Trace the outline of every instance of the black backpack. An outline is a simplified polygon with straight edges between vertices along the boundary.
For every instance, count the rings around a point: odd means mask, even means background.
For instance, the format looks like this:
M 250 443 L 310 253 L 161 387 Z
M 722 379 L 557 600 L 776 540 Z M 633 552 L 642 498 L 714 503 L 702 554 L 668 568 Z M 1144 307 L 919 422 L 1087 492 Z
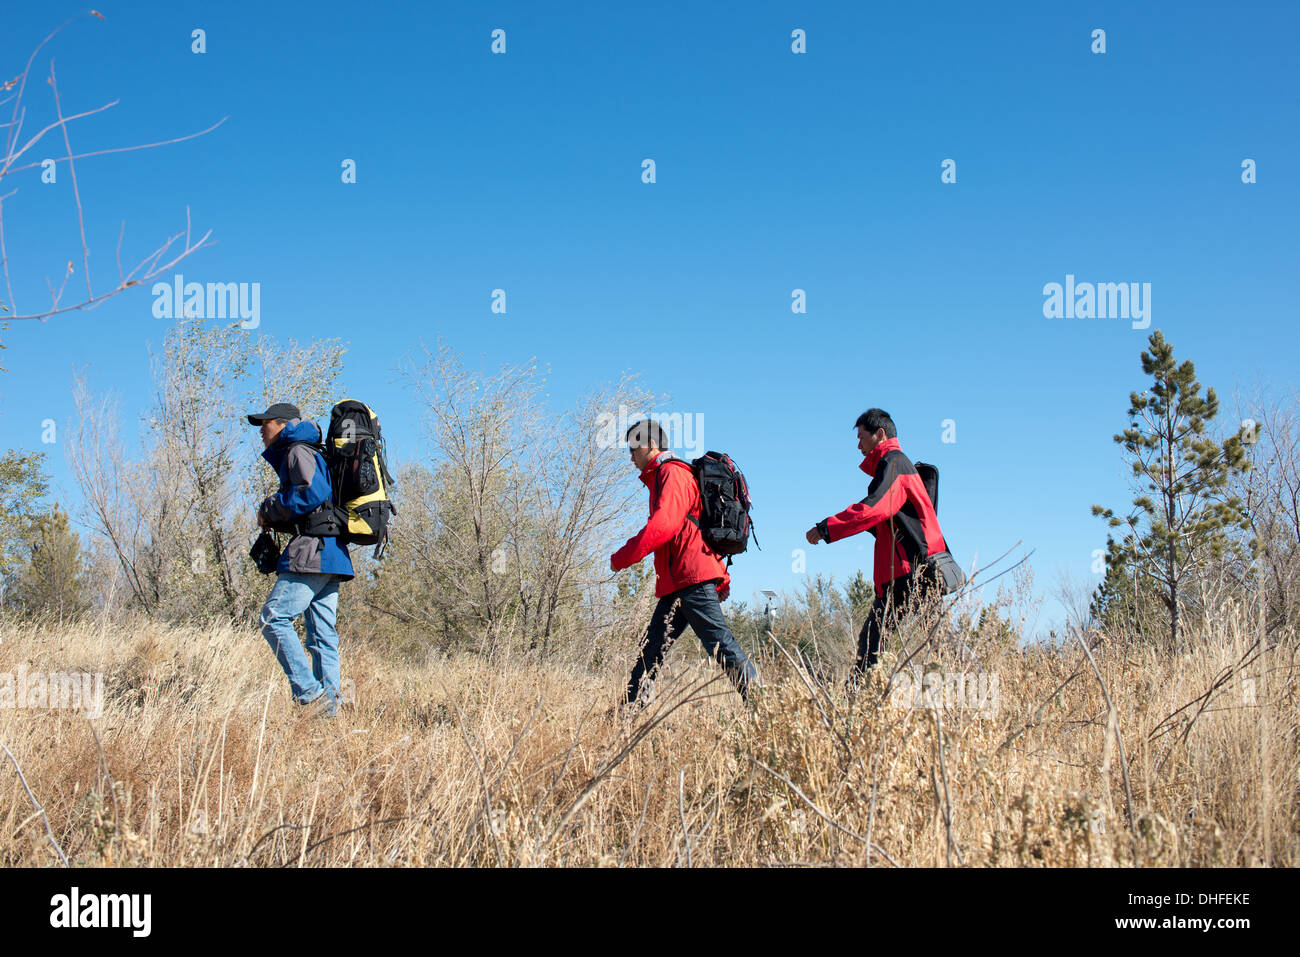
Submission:
M 390 490 L 395 483 L 386 466 L 385 446 L 378 418 L 368 406 L 356 400 L 344 400 L 333 407 L 325 440 L 324 456 L 328 467 L 335 509 L 343 528 L 340 536 L 347 544 L 376 545 L 375 557 L 381 559 L 388 539 L 389 520 L 398 513 L 390 497 Z
M 752 504 L 746 480 L 729 456 L 724 453 L 709 451 L 703 456 L 692 460 L 691 466 L 699 486 L 702 504 L 699 521 L 687 516 L 698 525 L 705 543 L 718 554 L 727 558 L 745 552 L 753 529 L 749 514 Z
M 949 594 L 960 589 L 966 582 L 965 573 L 952 556 L 949 549 L 932 556 L 925 556 L 920 542 L 909 542 L 917 568 L 920 573 L 933 579 L 939 587 L 941 594 Z M 937 517 L 938 507 L 939 471 L 936 466 L 927 463 L 915 462 L 914 466 L 918 475 L 921 479 Z M 945 545 L 950 545 L 946 532 L 944 536 Z
M 921 462 L 915 462 L 914 466 L 923 483 L 937 516 L 938 508 L 938 494 L 939 472 L 936 466 Z

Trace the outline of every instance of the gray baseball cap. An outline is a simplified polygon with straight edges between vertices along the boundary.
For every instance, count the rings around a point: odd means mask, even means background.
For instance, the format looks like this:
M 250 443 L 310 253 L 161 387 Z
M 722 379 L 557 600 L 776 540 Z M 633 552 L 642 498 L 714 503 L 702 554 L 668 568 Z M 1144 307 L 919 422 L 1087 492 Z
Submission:
M 295 405 L 288 403 L 273 403 L 265 412 L 248 414 L 247 419 L 249 423 L 255 426 L 259 426 L 267 420 L 282 419 L 288 420 L 301 418 L 300 410 Z

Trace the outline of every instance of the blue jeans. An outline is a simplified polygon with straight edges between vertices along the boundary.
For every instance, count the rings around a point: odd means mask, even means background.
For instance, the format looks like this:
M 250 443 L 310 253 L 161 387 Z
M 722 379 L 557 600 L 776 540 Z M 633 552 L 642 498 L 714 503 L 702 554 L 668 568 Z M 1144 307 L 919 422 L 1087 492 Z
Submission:
M 261 613 L 262 633 L 289 679 L 293 696 L 299 704 L 306 704 L 327 694 L 332 702 L 331 712 L 337 709 L 340 692 L 340 667 L 336 626 L 339 578 L 333 574 L 280 572 Z M 306 653 L 292 624 L 298 614 L 304 617 Z
M 726 625 L 714 582 L 710 581 L 688 586 L 658 600 L 640 654 L 631 674 L 625 694 L 629 703 L 638 697 L 643 677 L 653 680 L 669 647 L 688 625 L 694 630 L 710 657 L 720 659 L 724 670 L 742 696 L 746 698 L 749 683 L 755 678 L 755 669 Z

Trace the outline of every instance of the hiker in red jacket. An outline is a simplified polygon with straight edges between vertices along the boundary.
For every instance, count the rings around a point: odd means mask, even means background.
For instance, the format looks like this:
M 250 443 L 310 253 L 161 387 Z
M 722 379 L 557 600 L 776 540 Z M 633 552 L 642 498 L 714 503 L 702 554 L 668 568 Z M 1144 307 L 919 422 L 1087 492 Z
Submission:
M 873 477 L 865 499 L 818 523 L 806 532 L 807 541 L 814 545 L 822 541 L 834 542 L 866 530 L 875 536 L 873 580 L 876 595 L 859 637 L 854 677 L 876 665 L 883 629 L 893 628 L 909 604 L 919 599 L 926 589 L 917 587 L 907 542 L 923 542 L 927 558 L 946 549 L 933 504 L 914 465 L 900 450 L 895 424 L 885 411 L 873 407 L 857 418 L 858 447 L 865 457 L 859 468 Z M 914 548 L 912 558 L 917 560 L 921 553 Z
M 649 519 L 646 525 L 611 556 L 610 565 L 615 572 L 632 566 L 653 551 L 657 602 L 638 658 L 629 679 L 624 698 L 630 704 L 640 695 L 643 679 L 652 682 L 671 643 L 690 625 L 711 657 L 718 658 L 738 691 L 744 698 L 756 671 L 727 626 L 719 604 L 729 593 L 730 578 L 723 560 L 704 543 L 698 524 L 702 506 L 699 487 L 690 464 L 666 450 L 667 440 L 659 423 L 646 419 L 631 425 L 626 435 L 633 462 L 649 492 Z

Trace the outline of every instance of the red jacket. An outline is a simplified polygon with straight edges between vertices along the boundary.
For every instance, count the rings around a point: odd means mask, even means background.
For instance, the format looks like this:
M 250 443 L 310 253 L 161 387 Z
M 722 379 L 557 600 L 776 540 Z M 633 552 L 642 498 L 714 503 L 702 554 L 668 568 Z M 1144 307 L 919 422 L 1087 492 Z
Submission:
M 877 591 L 894 579 L 910 573 L 908 540 L 924 542 L 926 556 L 933 555 L 946 549 L 935 511 L 922 481 L 911 461 L 901 452 L 897 438 L 890 438 L 876 446 L 861 463 L 860 469 L 873 477 L 866 499 L 817 524 L 825 541 L 834 542 L 865 530 L 871 531 L 875 537 L 873 580 Z
M 611 556 L 611 568 L 616 571 L 632 566 L 653 551 L 656 577 L 655 597 L 663 597 L 690 585 L 718 579 L 719 599 L 726 600 L 730 579 L 724 561 L 705 544 L 696 521 L 688 520 L 688 516 L 699 519 L 702 504 L 698 485 L 689 464 L 668 452 L 661 452 L 640 475 L 640 480 L 650 489 L 648 523 Z

